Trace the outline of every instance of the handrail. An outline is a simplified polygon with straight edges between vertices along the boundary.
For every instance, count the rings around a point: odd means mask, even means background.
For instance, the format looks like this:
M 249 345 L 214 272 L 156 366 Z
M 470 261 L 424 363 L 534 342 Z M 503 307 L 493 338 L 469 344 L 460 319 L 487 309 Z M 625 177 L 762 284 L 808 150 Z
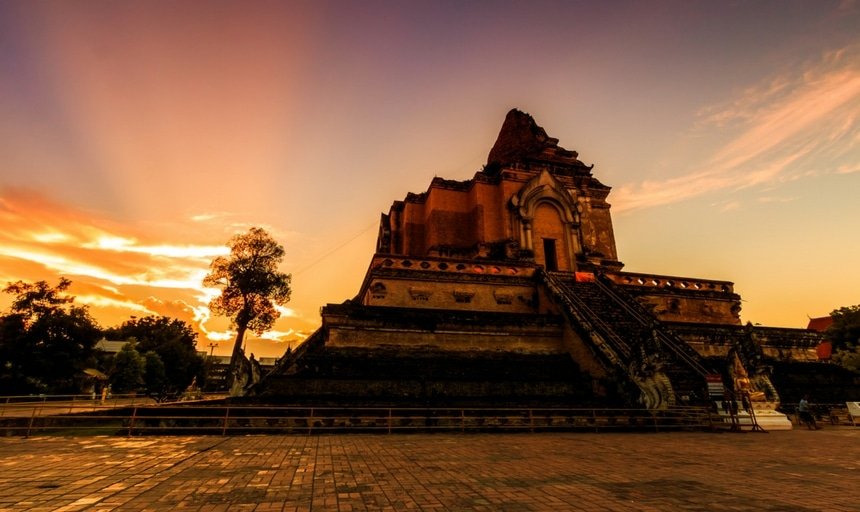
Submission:
M 571 313 L 582 311 L 586 314 L 586 318 L 575 318 L 576 321 L 592 331 L 591 336 L 597 335 L 602 339 L 604 333 L 621 351 L 625 364 L 629 358 L 631 350 L 629 345 L 584 302 L 578 297 L 573 294 L 564 293 L 562 290 L 562 285 L 554 275 L 548 272 L 544 271 L 540 273 L 551 292 L 552 292 L 556 299 L 560 300 L 567 305 L 566 312 Z M 613 348 L 604 346 L 604 344 L 598 343 L 598 347 L 605 352 L 608 350 L 612 352 L 606 354 L 613 363 L 620 359 Z M 598 333 L 591 327 L 594 323 L 598 324 L 602 333 Z M 576 302 L 575 306 L 572 300 Z
M 626 298 L 621 296 L 616 290 L 605 284 L 599 277 L 595 281 L 600 289 L 610 297 L 615 303 L 619 305 L 637 321 L 644 327 L 649 328 L 653 325 L 658 338 L 671 350 L 701 376 L 703 377 L 712 373 L 688 353 L 684 350 L 680 348 L 684 342 L 676 337 L 667 335 L 662 327 L 661 322 L 655 316 L 645 313 L 644 308 L 637 302 L 631 301 L 636 304 L 635 308 Z
M 572 295 L 571 298 L 581 310 L 583 310 L 588 315 L 592 322 L 598 325 L 605 335 L 612 339 L 625 357 L 625 358 L 629 358 L 631 353 L 631 347 L 621 336 L 616 333 L 612 326 L 607 323 L 588 306 L 582 299 L 575 295 Z
M 122 410 L 122 414 L 106 414 L 102 410 L 95 413 L 23 418 L 7 418 L 0 423 L 0 432 L 7 435 L 60 434 L 88 431 L 119 435 L 164 434 L 206 434 L 225 435 L 243 433 L 283 433 L 366 432 L 392 433 L 415 431 L 535 431 L 668 430 L 688 429 L 712 430 L 715 422 L 714 413 L 707 407 L 679 407 L 662 410 L 607 408 L 520 407 L 324 407 L 231 405 L 222 407 L 189 406 L 181 408 L 133 407 Z
M 693 350 L 675 335 L 669 336 L 662 327 L 662 323 L 652 314 L 650 320 L 654 325 L 656 334 L 660 340 L 692 369 L 703 377 L 714 373 L 703 366 L 694 358 L 679 347 L 683 347 L 689 350 Z M 628 300 L 612 287 L 607 285 L 598 278 L 596 281 L 599 287 L 606 292 L 619 304 L 632 314 L 641 324 L 648 326 L 645 310 L 636 300 Z M 745 410 L 749 411 L 754 430 L 764 431 L 758 423 L 751 402 L 747 395 L 746 400 L 732 389 L 724 387 L 723 392 L 726 399 L 733 402 L 740 401 Z M 749 402 L 749 408 L 743 405 Z
M 65 402 L 76 402 L 101 401 L 100 395 L 95 395 L 83 393 L 76 394 L 40 394 L 18 395 L 0 395 L 0 407 L 7 405 L 25 405 L 56 402 L 60 401 Z M 136 400 L 154 400 L 154 398 L 148 395 L 140 393 L 112 393 L 103 401 Z M 227 395 L 223 392 L 219 392 L 201 392 L 200 395 L 204 397 L 210 397 L 215 396 L 222 397 Z M 182 401 L 178 399 L 174 401 Z

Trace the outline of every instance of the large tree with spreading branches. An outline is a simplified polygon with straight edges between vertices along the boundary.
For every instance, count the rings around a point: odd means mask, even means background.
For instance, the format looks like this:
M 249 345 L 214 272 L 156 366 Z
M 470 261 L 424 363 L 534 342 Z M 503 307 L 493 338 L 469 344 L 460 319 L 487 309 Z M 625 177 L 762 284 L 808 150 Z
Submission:
M 0 317 L 0 388 L 6 393 L 72 393 L 79 392 L 85 378 L 83 371 L 94 366 L 95 362 L 93 348 L 100 335 L 100 329 L 89 313 L 87 307 L 73 305 L 74 297 L 65 294 L 72 281 L 61 277 L 57 286 L 52 286 L 45 281 L 27 283 L 20 281 L 8 284 L 2 291 L 15 297 L 7 314 Z
M 279 244 L 262 228 L 253 227 L 246 233 L 236 235 L 227 244 L 230 249 L 229 256 L 220 256 L 211 262 L 209 274 L 203 280 L 204 286 L 221 288 L 221 294 L 210 302 L 209 307 L 215 313 L 229 317 L 237 331 L 231 358 L 230 380 L 244 357 L 242 348 L 245 334 L 249 329 L 259 335 L 271 328 L 280 315 L 275 306 L 285 304 L 289 301 L 291 276 L 278 270 L 285 253 L 284 248 Z

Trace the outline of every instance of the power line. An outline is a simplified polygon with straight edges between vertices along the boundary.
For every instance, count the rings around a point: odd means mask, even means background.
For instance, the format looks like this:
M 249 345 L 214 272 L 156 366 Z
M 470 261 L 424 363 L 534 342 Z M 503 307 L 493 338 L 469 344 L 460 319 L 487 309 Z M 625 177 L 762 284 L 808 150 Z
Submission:
M 361 230 L 361 231 L 344 242 L 331 249 L 318 258 L 311 264 L 297 271 L 292 273 L 294 276 L 299 275 L 315 266 L 356 239 L 363 235 L 372 228 L 378 226 L 378 221 L 374 221 L 374 222 Z

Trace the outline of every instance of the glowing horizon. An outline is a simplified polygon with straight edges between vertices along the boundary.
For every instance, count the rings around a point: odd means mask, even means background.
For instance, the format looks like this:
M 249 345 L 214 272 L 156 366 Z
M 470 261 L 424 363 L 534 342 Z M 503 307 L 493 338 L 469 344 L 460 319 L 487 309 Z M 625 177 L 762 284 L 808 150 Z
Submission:
M 578 151 L 600 181 L 614 188 L 609 196 L 620 260 L 632 271 L 733 281 L 743 300 L 742 320 L 777 326 L 804 327 L 808 316 L 822 316 L 839 307 L 860 303 L 860 243 L 853 235 L 860 210 L 860 6 L 855 0 L 732 3 L 663 2 L 495 4 L 340 2 L 313 4 L 131 2 L 37 3 L 15 0 L 0 4 L 0 282 L 70 279 L 75 294 L 103 326 L 117 325 L 132 315 L 164 314 L 189 322 L 200 334 L 199 351 L 218 342 L 217 353 L 228 354 L 232 332 L 226 319 L 213 317 L 205 307 L 215 292 L 200 284 L 212 258 L 225 252 L 229 236 L 260 225 L 287 249 L 282 271 L 293 273 L 293 296 L 273 330 L 247 346 L 259 356 L 279 355 L 319 326 L 319 307 L 355 296 L 374 248 L 379 214 L 408 193 L 424 191 L 434 176 L 468 180 L 481 167 L 509 108 L 527 110 L 563 147 Z
M 5 231 L 0 237 L 0 261 L 13 266 L 15 262 L 33 264 L 42 268 L 16 276 L 0 275 L 4 283 L 19 280 L 46 280 L 53 286 L 61 276 L 73 279 L 69 294 L 76 296 L 76 303 L 87 305 L 96 318 L 107 326 L 118 325 L 132 316 L 168 315 L 185 321 L 199 333 L 201 346 L 234 340 L 235 332 L 227 327 L 226 320 L 213 318 L 208 309 L 208 303 L 220 290 L 203 287 L 202 282 L 212 258 L 230 253 L 226 245 L 214 246 L 183 243 L 174 245 L 162 241 L 152 244 L 141 243 L 140 238 L 147 239 L 152 235 L 138 232 L 117 231 L 121 226 L 108 226 L 104 219 L 87 218 L 83 213 L 29 194 L 23 196 L 7 189 L 2 196 L 2 213 Z M 265 333 L 261 338 L 278 343 L 301 342 L 309 333 L 288 328 Z M 278 307 L 284 319 L 296 318 L 297 314 L 290 307 Z M 0 300 L 0 304 L 8 305 L 11 296 Z M 117 254 L 122 254 L 122 260 L 117 261 Z M 219 352 L 229 350 L 219 346 Z

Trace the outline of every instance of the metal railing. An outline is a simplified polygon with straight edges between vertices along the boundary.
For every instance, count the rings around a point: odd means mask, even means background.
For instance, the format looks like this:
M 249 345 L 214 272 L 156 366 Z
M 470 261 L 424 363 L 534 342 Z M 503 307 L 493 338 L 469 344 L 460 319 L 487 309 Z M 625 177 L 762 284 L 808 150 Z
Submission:
M 0 396 L 0 418 L 7 417 L 38 416 L 47 415 L 70 414 L 125 407 L 185 402 L 192 399 L 188 396 L 181 396 L 168 400 L 159 401 L 154 398 L 145 395 L 131 394 L 112 394 L 103 398 L 99 395 L 83 394 L 51 395 L 24 395 Z M 226 393 L 217 392 L 215 393 L 199 393 L 193 398 L 197 400 L 209 400 L 227 397 Z
M 721 419 L 707 407 L 681 407 L 664 410 L 585 408 L 548 408 L 424 407 L 329 407 L 245 405 L 239 406 L 168 405 L 148 406 L 121 407 L 95 406 L 93 411 L 70 413 L 58 407 L 55 414 L 0 418 L 0 435 L 30 436 L 35 435 L 218 435 L 251 434 L 391 433 L 424 432 L 524 432 L 577 431 L 586 432 L 631 431 L 714 430 L 722 426 Z
M 0 417 L 17 416 L 29 416 L 33 414 L 41 415 L 45 410 L 49 413 L 57 413 L 64 410 L 69 413 L 80 412 L 88 410 L 93 410 L 97 407 L 114 407 L 131 406 L 145 404 L 154 404 L 156 401 L 144 395 L 128 394 L 113 394 L 104 398 L 98 395 L 75 394 L 57 395 L 21 395 L 0 397 Z

